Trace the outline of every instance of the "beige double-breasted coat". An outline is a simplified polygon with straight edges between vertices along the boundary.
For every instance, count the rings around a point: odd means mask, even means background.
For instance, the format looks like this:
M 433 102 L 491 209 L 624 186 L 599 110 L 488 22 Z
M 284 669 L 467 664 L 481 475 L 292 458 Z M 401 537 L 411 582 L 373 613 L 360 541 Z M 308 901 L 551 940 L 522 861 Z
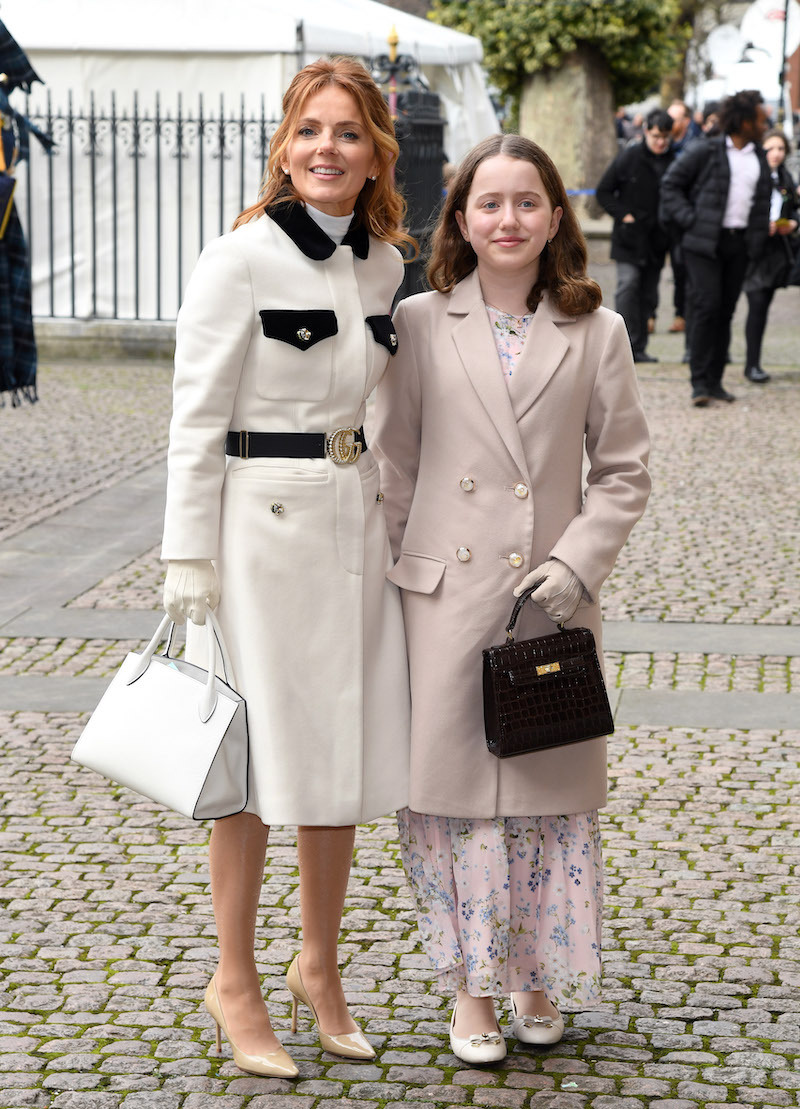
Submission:
M 385 514 L 396 563 L 388 577 L 401 588 L 409 653 L 412 705 L 410 807 L 417 812 L 458 817 L 567 814 L 595 809 L 606 801 L 606 742 L 600 739 L 500 761 L 485 748 L 481 679 L 482 649 L 501 642 L 514 600 L 512 590 L 530 570 L 551 556 L 564 561 L 584 583 L 586 597 L 568 626 L 590 626 L 602 651 L 599 591 L 631 529 L 643 512 L 651 485 L 646 467 L 649 439 L 623 318 L 604 308 L 573 318 L 558 312 L 546 296 L 537 308 L 509 390 L 504 380 L 476 270 L 447 295 L 426 292 L 402 302 L 394 316 L 400 349 L 378 389 L 374 450 L 380 462 Z M 531 603 L 518 622 L 519 639 L 552 633 L 556 626 Z M 584 479 L 584 448 L 590 466 Z

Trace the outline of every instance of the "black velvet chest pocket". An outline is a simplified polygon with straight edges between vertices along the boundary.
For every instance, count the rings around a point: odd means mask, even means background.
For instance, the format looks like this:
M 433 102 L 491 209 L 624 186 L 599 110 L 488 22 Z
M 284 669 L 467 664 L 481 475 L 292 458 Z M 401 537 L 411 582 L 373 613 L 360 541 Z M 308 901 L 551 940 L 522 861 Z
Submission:
M 260 310 L 260 316 L 265 337 L 281 341 L 303 351 L 307 350 L 324 340 L 332 337 L 338 333 L 338 324 L 335 312 L 331 310 Z
M 376 342 L 383 346 L 393 355 L 397 353 L 398 345 L 398 339 L 390 315 L 375 315 L 366 318 L 366 322 L 371 329 Z

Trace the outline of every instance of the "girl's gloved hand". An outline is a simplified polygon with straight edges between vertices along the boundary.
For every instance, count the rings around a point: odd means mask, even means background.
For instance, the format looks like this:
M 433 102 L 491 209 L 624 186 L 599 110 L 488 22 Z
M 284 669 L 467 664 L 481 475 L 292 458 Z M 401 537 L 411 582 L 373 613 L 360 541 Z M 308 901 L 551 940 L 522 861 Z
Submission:
M 531 596 L 531 600 L 542 608 L 549 618 L 556 623 L 561 623 L 570 619 L 576 611 L 584 591 L 582 583 L 569 567 L 557 559 L 549 559 L 531 571 L 513 591 L 514 595 L 518 597 L 537 582 L 542 582 Z
M 219 584 L 213 564 L 210 560 L 169 560 L 164 587 L 163 600 L 164 608 L 172 620 L 177 624 L 183 625 L 187 617 L 195 625 L 205 625 L 207 606 L 213 609 L 219 604 Z

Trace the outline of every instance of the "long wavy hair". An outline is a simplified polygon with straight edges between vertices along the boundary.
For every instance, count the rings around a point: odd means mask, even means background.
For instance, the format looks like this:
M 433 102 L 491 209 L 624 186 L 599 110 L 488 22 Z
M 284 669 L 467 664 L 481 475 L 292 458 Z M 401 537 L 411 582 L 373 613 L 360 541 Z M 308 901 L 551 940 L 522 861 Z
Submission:
M 376 181 L 367 179 L 355 203 L 356 218 L 369 232 L 378 238 L 401 247 L 416 248 L 415 240 L 402 229 L 406 204 L 395 187 L 390 170 L 396 162 L 399 150 L 390 113 L 378 86 L 364 66 L 350 58 L 338 57 L 331 59 L 320 59 L 306 66 L 294 76 L 283 98 L 283 118 L 272 138 L 266 171 L 260 187 L 258 201 L 241 212 L 233 224 L 235 228 L 281 205 L 299 202 L 303 199 L 281 167 L 308 99 L 327 88 L 337 86 L 352 95 L 373 143 L 379 168 Z
M 575 316 L 593 311 L 602 301 L 600 286 L 586 275 L 587 254 L 585 240 L 557 169 L 548 154 L 533 141 L 519 135 L 493 135 L 478 144 L 463 159 L 450 186 L 432 237 L 431 255 L 427 270 L 428 281 L 435 290 L 446 293 L 476 268 L 478 260 L 472 246 L 464 240 L 456 221 L 455 212 L 464 212 L 477 168 L 485 160 L 500 155 L 528 161 L 537 168 L 552 208 L 561 207 L 563 212 L 557 233 L 540 255 L 538 276 L 527 297 L 528 308 L 534 311 L 546 290 L 557 308 L 567 315 Z

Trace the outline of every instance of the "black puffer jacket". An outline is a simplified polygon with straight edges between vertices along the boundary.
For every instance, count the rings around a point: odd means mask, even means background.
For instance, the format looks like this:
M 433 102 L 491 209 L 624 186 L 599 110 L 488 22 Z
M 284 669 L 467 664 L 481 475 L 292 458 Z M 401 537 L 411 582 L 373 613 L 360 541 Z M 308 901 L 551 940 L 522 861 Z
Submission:
M 725 136 L 697 139 L 669 168 L 661 183 L 659 214 L 663 224 L 680 229 L 683 248 L 708 257 L 715 257 L 730 184 L 730 175 Z M 771 179 L 765 156 L 761 148 L 756 148 L 761 168 L 746 232 L 747 251 L 751 258 L 759 256 L 768 238 Z
M 658 223 L 659 188 L 663 173 L 676 157 L 670 150 L 659 156 L 651 153 L 643 140 L 624 149 L 607 168 L 596 187 L 596 197 L 601 206 L 614 218 L 611 242 L 611 258 L 617 261 L 643 265 L 663 255 L 668 243 L 666 234 Z M 623 223 L 623 217 L 628 214 L 634 215 L 634 222 Z

